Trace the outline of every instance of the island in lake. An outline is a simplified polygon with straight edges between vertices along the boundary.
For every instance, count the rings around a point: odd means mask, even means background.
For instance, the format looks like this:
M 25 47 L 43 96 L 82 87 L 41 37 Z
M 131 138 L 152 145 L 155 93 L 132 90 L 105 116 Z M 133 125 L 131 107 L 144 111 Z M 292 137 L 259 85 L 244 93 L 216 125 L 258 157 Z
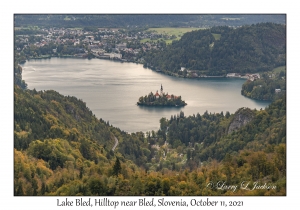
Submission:
M 161 84 L 160 94 L 158 93 L 158 89 L 154 95 L 152 92 L 147 95 L 143 96 L 140 97 L 138 103 L 137 101 L 137 105 L 152 106 L 167 106 L 174 107 L 172 106 L 179 107 L 187 105 L 187 103 L 181 99 L 181 96 L 176 96 L 172 94 L 170 96 L 168 93 L 164 93 L 163 91 L 163 87 Z

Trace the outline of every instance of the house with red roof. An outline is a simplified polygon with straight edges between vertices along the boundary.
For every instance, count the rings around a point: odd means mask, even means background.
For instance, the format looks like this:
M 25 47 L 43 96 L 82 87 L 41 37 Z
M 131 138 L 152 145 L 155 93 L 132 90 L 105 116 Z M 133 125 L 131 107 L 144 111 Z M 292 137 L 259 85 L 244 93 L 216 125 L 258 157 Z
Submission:
M 160 95 L 157 90 L 155 96 L 157 98 L 159 98 Z

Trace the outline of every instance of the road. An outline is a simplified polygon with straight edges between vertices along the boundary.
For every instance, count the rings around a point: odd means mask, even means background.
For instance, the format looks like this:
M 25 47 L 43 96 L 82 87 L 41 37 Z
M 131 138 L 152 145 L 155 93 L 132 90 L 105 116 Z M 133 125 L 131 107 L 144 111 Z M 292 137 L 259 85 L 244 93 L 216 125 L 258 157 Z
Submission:
M 118 140 L 114 135 L 115 140 L 115 144 L 112 149 L 112 151 L 114 151 L 118 144 Z

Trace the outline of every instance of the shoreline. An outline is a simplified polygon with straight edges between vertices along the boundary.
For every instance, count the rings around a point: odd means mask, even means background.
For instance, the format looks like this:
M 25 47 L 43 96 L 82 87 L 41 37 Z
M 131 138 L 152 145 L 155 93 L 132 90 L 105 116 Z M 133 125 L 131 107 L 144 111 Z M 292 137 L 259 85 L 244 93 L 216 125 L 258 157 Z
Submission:
M 142 104 L 138 102 L 137 103 L 136 105 L 139 106 L 156 107 L 168 107 L 172 108 L 174 107 L 177 108 L 184 107 L 188 104 L 182 105 L 173 105 L 175 106 L 171 105 L 156 105 Z
M 175 75 L 174 73 L 160 70 L 161 71 L 154 70 L 148 67 L 144 67 L 142 68 L 148 69 L 155 72 L 160 73 L 164 75 L 178 78 L 195 80 L 216 79 L 241 79 L 247 81 L 247 78 L 238 76 L 225 76 L 227 75 L 221 76 L 208 76 L 190 77 L 186 77 L 179 75 Z M 33 60 L 49 59 L 54 58 L 62 58 L 83 59 L 87 59 L 89 60 L 93 59 L 108 60 L 113 62 L 128 63 L 142 64 L 137 62 L 129 61 L 125 61 L 117 59 L 113 59 L 101 58 L 97 57 L 89 59 L 90 58 L 85 57 L 70 55 L 66 55 L 64 56 L 48 56 L 42 57 L 30 58 L 25 60 L 25 62 L 19 63 L 19 65 L 23 66 L 26 62 L 26 61 Z M 164 105 L 152 105 L 140 104 L 136 104 L 139 106 L 156 107 L 183 107 L 187 105 L 174 106 Z M 248 97 L 242 94 L 241 95 L 252 100 L 264 102 L 273 101 L 271 100 L 261 100 L 254 98 Z
M 209 78 L 216 79 L 220 78 L 221 79 L 225 78 L 242 79 L 246 80 L 248 79 L 244 77 L 234 76 L 228 76 L 224 75 L 220 76 L 206 76 L 190 77 L 186 77 L 172 73 L 173 72 L 159 70 L 159 71 L 151 69 L 152 68 L 147 67 L 143 67 L 143 68 L 151 70 L 155 72 L 160 73 L 165 75 L 179 78 L 190 79 L 204 79 Z M 63 56 L 49 56 L 32 58 L 26 59 L 27 60 L 23 63 L 19 63 L 23 65 L 26 61 L 38 59 L 42 59 L 61 58 L 69 58 L 82 59 L 86 59 L 90 60 L 94 58 L 92 58 L 90 59 L 86 57 L 70 55 L 67 55 Z M 132 63 L 144 65 L 142 63 L 131 61 L 122 60 L 118 59 L 114 59 L 106 58 L 96 57 L 93 59 L 107 60 L 115 62 L 128 63 Z
M 185 110 L 187 116 L 190 110 L 194 109 L 192 108 L 198 105 L 191 100 L 185 101 L 189 106 L 166 106 L 160 105 L 154 106 L 145 104 L 137 105 L 138 100 L 138 96 L 144 95 L 143 93 L 151 92 L 149 91 L 140 91 L 143 92 L 140 94 L 133 94 L 132 99 L 133 99 L 129 106 L 133 109 L 146 115 L 148 112 L 150 116 L 151 115 L 159 115 L 159 112 L 163 113 L 172 113 L 167 115 L 169 118 L 171 114 L 177 113 L 181 110 Z M 239 92 L 238 95 L 240 95 L 240 91 L 238 91 L 239 87 L 243 84 L 243 81 L 234 79 L 230 80 L 226 79 L 204 78 L 203 82 L 192 80 L 175 79 L 178 83 L 171 83 L 178 87 L 181 83 L 185 84 L 194 83 L 208 83 L 216 81 L 216 82 L 224 80 L 226 84 L 236 83 L 241 85 L 235 85 L 235 91 Z M 45 60 L 46 63 L 50 62 L 50 63 L 54 62 L 56 64 L 60 65 L 59 63 L 66 68 L 69 68 L 63 64 L 66 62 L 74 63 L 73 62 L 77 63 L 82 64 L 82 67 L 86 66 L 86 63 L 93 63 L 97 65 L 105 62 L 108 66 L 109 65 L 115 66 L 112 62 L 98 60 L 96 59 L 92 61 L 85 60 L 79 59 L 81 60 L 67 59 L 53 58 L 53 60 Z M 158 74 L 141 67 L 143 66 L 138 66 L 138 70 L 145 73 L 147 75 L 156 75 L 155 78 L 162 78 L 164 82 L 164 80 L 170 78 L 164 75 Z M 108 121 L 112 124 L 125 130 L 127 129 L 114 121 L 114 115 L 112 118 L 105 116 L 96 114 L 97 112 L 94 113 L 98 116 Z M 227 111 L 233 112 L 234 111 L 226 108 L 223 108 L 219 110 L 209 109 L 211 108 L 205 108 L 210 111 L 218 113 L 223 110 L 224 112 Z M 205 109 L 202 110 L 202 103 L 198 103 L 200 108 L 196 110 L 189 114 L 204 113 Z M 74 93 L 68 93 L 67 95 L 78 97 L 87 102 L 88 106 L 91 104 L 84 100 L 81 96 L 76 93 L 79 91 L 74 91 Z M 179 93 L 177 90 L 173 90 L 172 93 L 176 93 L 174 94 L 183 96 L 183 99 L 187 100 L 184 93 Z M 31 63 L 40 62 L 39 60 L 33 60 L 24 66 L 26 67 L 31 66 Z M 122 69 L 121 63 L 118 64 L 118 69 Z M 30 84 L 29 89 L 34 89 Z M 266 105 L 263 104 L 262 106 L 263 110 Z M 61 90 L 53 89 L 59 92 Z M 170 87 L 174 87 L 171 84 Z M 132 64 L 130 65 L 137 66 L 133 64 Z M 261 108 L 258 106 L 252 106 L 257 107 Z M 148 130 L 147 128 L 143 130 Z M 28 77 L 26 76 L 24 79 Z M 231 90 L 234 91 L 234 89 Z

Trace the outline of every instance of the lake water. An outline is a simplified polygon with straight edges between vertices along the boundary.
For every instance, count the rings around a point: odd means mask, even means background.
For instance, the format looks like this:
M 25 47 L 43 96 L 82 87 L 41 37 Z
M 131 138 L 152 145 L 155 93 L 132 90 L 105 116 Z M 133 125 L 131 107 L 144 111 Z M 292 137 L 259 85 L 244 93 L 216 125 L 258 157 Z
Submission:
M 242 85 L 246 81 L 242 79 L 225 78 L 211 79 L 200 79 L 196 80 L 192 79 L 177 78 L 158 73 L 151 70 L 143 68 L 141 64 L 115 62 L 107 60 L 94 59 L 90 60 L 85 59 L 65 58 L 53 58 L 49 59 L 30 60 L 23 64 L 23 78 L 28 85 L 28 89 L 44 90 L 48 90 L 52 89 L 64 95 L 74 96 L 83 100 L 96 116 L 125 131 L 130 132 L 159 130 L 159 120 L 163 117 L 170 119 L 171 115 L 179 114 L 180 110 L 184 112 L 185 116 L 196 114 L 203 114 L 206 110 L 211 113 L 223 111 L 233 113 L 240 107 L 246 107 L 259 109 L 264 108 L 270 103 L 268 102 L 256 101 L 245 97 L 240 94 Z M 170 108 L 148 107 L 137 106 L 136 103 L 140 96 L 144 96 L 152 91 L 154 93 L 159 89 L 162 83 L 165 92 L 176 95 L 181 95 L 182 99 L 189 105 L 179 108 Z

